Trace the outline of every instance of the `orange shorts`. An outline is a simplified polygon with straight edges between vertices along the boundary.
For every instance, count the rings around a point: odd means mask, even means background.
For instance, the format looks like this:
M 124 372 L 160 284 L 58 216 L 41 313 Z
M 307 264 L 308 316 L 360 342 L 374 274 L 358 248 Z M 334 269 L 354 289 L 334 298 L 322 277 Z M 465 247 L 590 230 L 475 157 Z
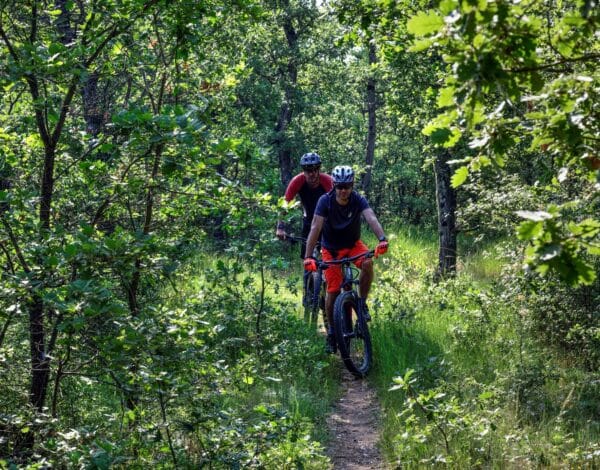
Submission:
M 347 257 L 352 257 L 369 251 L 369 248 L 359 239 L 352 248 L 345 248 L 336 251 L 336 257 L 334 257 L 330 251 L 325 248 L 322 248 L 322 257 L 323 261 L 330 261 Z M 327 284 L 327 292 L 335 293 L 340 291 L 343 279 L 341 265 L 333 265 L 324 270 L 325 279 Z M 360 268 L 365 258 L 363 257 L 353 262 L 359 268 Z

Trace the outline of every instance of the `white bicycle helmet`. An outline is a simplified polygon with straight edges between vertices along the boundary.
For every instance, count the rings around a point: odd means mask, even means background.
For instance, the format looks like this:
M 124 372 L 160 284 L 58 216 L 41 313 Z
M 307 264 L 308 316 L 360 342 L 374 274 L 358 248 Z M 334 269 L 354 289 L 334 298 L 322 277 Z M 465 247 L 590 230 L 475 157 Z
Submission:
M 336 166 L 331 173 L 332 179 L 333 177 L 334 184 L 345 183 L 354 183 L 354 172 L 351 166 Z

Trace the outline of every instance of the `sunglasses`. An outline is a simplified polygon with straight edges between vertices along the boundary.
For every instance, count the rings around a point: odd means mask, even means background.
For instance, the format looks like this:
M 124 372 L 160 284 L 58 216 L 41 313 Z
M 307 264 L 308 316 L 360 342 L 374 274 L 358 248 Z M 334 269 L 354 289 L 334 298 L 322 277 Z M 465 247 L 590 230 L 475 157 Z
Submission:
M 303 167 L 303 170 L 309 173 L 315 172 L 319 171 L 320 167 L 321 166 L 305 166 L 307 167 Z
M 353 185 L 352 183 L 343 183 L 335 185 L 336 189 L 343 190 L 352 189 Z

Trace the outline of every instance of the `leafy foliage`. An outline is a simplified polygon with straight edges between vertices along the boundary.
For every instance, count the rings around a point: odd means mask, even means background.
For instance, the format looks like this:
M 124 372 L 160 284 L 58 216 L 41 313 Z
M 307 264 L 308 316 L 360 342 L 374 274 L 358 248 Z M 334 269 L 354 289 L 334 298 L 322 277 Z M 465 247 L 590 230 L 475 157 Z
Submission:
M 369 201 L 384 220 L 431 226 L 436 198 L 430 164 L 439 147 L 452 147 L 457 167 L 453 181 L 461 189 L 462 271 L 485 273 L 485 279 L 462 278 L 432 285 L 432 242 L 411 229 L 390 238 L 393 255 L 378 264 L 378 284 L 372 297 L 377 364 L 373 378 L 385 389 L 409 368 L 417 372 L 396 381 L 386 413 L 393 426 L 385 431 L 391 458 L 417 465 L 583 465 L 597 459 L 598 333 L 598 236 L 597 10 L 591 1 L 556 4 L 444 0 L 438 5 L 374 0 L 316 2 L 308 1 L 170 1 L 163 0 L 22 2 L 0 1 L 0 261 L 0 467 L 177 467 L 324 468 L 324 418 L 338 379 L 323 356 L 319 338 L 298 319 L 294 307 L 300 282 L 291 263 L 271 241 L 277 210 L 289 209 L 285 217 L 293 220 L 298 208 L 281 204 L 279 149 L 295 158 L 310 149 L 321 153 L 326 171 L 337 164 L 352 164 L 362 175 L 366 132 L 365 85 L 372 78 L 378 82 L 378 136 Z M 482 241 L 505 239 L 487 260 L 466 257 Z M 288 105 L 295 118 L 278 130 L 277 121 Z M 377 63 L 368 60 L 371 45 L 379 52 Z M 523 250 L 529 270 L 519 273 Z M 500 278 L 500 259 L 511 261 Z M 565 287 L 558 277 L 580 287 Z
M 472 153 L 454 175 L 453 182 L 456 187 L 465 182 L 469 171 L 477 172 L 484 166 L 494 164 L 502 168 L 526 146 L 531 154 L 540 153 L 550 160 L 555 176 L 553 192 L 559 194 L 569 190 L 569 200 L 561 204 L 547 205 L 545 221 L 531 220 L 540 217 L 527 212 L 520 229 L 520 237 L 533 243 L 526 253 L 526 263 L 543 273 L 551 269 L 572 285 L 593 283 L 597 273 L 581 253 L 598 254 L 598 167 L 594 147 L 599 137 L 598 123 L 592 105 L 598 92 L 597 43 L 594 39 L 599 19 L 597 9 L 592 8 L 593 2 L 572 2 L 558 9 L 541 2 L 520 3 L 510 2 L 462 2 L 449 0 L 440 2 L 439 8 L 417 14 L 407 22 L 408 31 L 419 38 L 413 45 L 414 52 L 430 47 L 438 49 L 448 66 L 444 76 L 444 87 L 438 91 L 437 106 L 441 112 L 423 129 L 437 144 L 453 147 L 461 136 L 468 138 Z M 574 216 L 571 204 L 581 202 L 586 207 Z

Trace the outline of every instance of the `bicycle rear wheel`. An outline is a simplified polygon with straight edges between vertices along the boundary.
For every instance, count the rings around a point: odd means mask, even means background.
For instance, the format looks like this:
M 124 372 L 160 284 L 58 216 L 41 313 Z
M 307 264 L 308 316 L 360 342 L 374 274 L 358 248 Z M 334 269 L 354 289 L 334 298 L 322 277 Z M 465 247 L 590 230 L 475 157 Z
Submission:
M 358 315 L 358 310 L 356 294 L 352 291 L 344 291 L 337 298 L 334 305 L 334 322 L 336 338 L 341 357 L 347 369 L 354 375 L 361 378 L 365 376 L 371 367 L 372 361 L 372 349 L 371 340 L 367 324 L 363 317 Z

